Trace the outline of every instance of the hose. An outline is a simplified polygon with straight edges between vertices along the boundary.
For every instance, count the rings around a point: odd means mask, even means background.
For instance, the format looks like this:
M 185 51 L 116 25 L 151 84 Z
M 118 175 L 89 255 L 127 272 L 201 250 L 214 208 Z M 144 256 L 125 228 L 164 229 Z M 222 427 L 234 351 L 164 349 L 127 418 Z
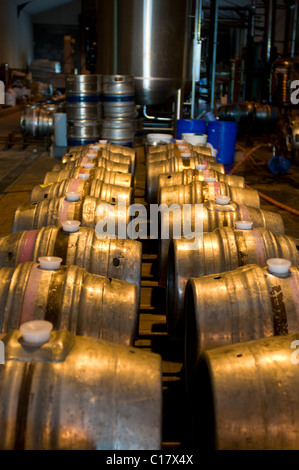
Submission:
M 294 215 L 299 216 L 299 211 L 294 209 L 275 200 L 264 194 L 259 191 L 258 192 L 259 196 L 263 199 L 280 208 Z M 250 186 L 246 185 L 246 188 L 251 189 L 252 189 Z
M 257 150 L 262 147 L 273 147 L 273 145 L 269 143 L 265 144 L 266 143 L 261 143 L 263 144 L 260 144 L 255 147 L 247 152 L 243 158 L 233 167 L 229 174 L 232 175 L 237 169 L 243 163 Z M 237 147 L 241 148 L 243 150 L 240 146 Z
M 259 196 L 263 199 L 272 204 L 296 216 L 299 216 L 299 211 L 292 208 L 275 200 L 268 196 L 258 191 Z M 242 160 L 236 164 L 230 172 L 230 175 L 235 172 L 238 167 L 257 150 L 262 147 L 273 147 L 273 145 L 269 143 L 265 144 L 265 143 L 258 145 L 246 153 Z M 237 147 L 244 151 L 244 149 L 239 145 L 237 145 Z M 249 185 L 245 186 L 249 189 L 252 189 Z

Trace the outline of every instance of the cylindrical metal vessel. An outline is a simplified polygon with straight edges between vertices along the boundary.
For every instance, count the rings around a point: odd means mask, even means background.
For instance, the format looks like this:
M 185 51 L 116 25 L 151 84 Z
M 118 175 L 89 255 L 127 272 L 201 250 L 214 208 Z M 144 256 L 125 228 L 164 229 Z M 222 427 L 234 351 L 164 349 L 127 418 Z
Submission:
M 298 355 L 299 333 L 289 335 L 266 338 L 245 342 L 218 348 L 204 352 L 200 360 L 196 375 L 196 385 L 193 391 L 192 407 L 194 416 L 193 436 L 192 441 L 204 451 L 213 449 L 224 450 L 299 450 L 299 433 L 298 429 L 299 409 L 299 400 L 298 389 L 299 385 L 298 362 Z
M 164 173 L 178 172 L 182 171 L 186 169 L 196 169 L 196 166 L 200 164 L 205 164 L 208 169 L 214 170 L 220 173 L 225 174 L 225 170 L 223 164 L 207 162 L 204 158 L 196 157 L 187 158 L 181 157 L 175 157 L 161 162 L 149 163 L 147 166 L 147 199 L 148 203 L 157 203 L 159 180 L 159 176 Z
M 162 161 L 170 159 L 176 157 L 180 157 L 182 153 L 171 150 L 170 150 L 166 152 L 161 152 L 153 153 L 149 154 L 146 159 L 147 164 L 156 162 L 158 163 Z M 209 154 L 192 151 L 188 151 L 189 155 L 193 157 L 198 157 L 212 163 L 217 163 L 216 158 Z
M 172 240 L 169 250 L 167 272 L 167 291 L 166 289 L 168 331 L 173 336 L 181 338 L 184 334 L 184 313 L 185 291 L 188 279 L 232 270 L 244 265 L 253 264 L 265 266 L 267 259 L 276 258 L 289 259 L 293 265 L 299 265 L 299 252 L 297 248 L 299 240 L 291 237 L 276 234 L 262 228 L 256 228 L 252 230 L 235 230 L 231 228 L 224 227 L 217 229 L 211 233 L 204 233 L 195 243 L 186 239 L 180 239 Z
M 131 164 L 131 160 L 130 156 L 121 154 L 121 153 L 110 152 L 107 150 L 103 150 L 99 151 L 94 151 L 94 158 L 101 157 L 106 159 L 109 160 L 121 163 Z M 62 164 L 68 164 L 73 165 L 75 164 L 71 162 L 76 162 L 81 159 L 86 158 L 88 151 L 89 150 L 78 153 L 73 153 L 69 154 L 62 159 Z
M 100 155 L 105 154 L 103 155 L 119 154 L 125 156 L 129 156 L 131 160 L 131 164 L 135 166 L 136 154 L 134 148 L 130 148 L 128 147 L 110 143 L 102 143 L 100 141 L 95 144 L 100 147 Z M 88 145 L 82 145 L 84 146 L 73 147 L 69 149 L 69 153 L 64 156 L 71 158 L 69 159 L 75 159 L 81 156 L 85 156 L 89 152 L 90 146 Z M 67 158 L 64 162 L 64 157 L 63 156 L 62 162 L 65 163 L 69 160 Z
M 161 286 L 166 287 L 167 269 L 167 263 L 170 241 L 173 239 L 185 238 L 190 233 L 213 232 L 216 228 L 229 227 L 234 228 L 236 221 L 253 221 L 253 228 L 260 227 L 264 228 L 278 234 L 284 235 L 284 225 L 283 220 L 280 214 L 243 205 L 239 205 L 233 202 L 225 206 L 221 206 L 212 201 L 203 204 L 191 204 L 189 208 L 182 209 L 179 205 L 173 210 L 161 210 L 160 215 L 159 259 L 159 282 Z
M 3 427 L 0 437 L 0 449 L 5 450 L 142 450 L 162 449 L 162 377 L 160 356 L 134 348 L 92 338 L 75 336 L 65 331 L 53 331 L 49 342 L 38 348 L 25 345 L 20 332 L 15 331 L 5 337 L 6 363 L 0 367 L 0 419 Z
M 124 172 L 123 174 L 120 170 L 112 171 L 113 168 L 119 164 L 113 162 L 109 162 L 106 169 L 102 167 L 98 167 L 90 169 L 85 169 L 80 167 L 76 167 L 71 170 L 59 171 L 54 171 L 46 173 L 44 180 L 44 184 L 40 186 L 42 187 L 66 179 L 73 178 L 88 177 L 92 179 L 98 179 L 108 184 L 115 184 L 121 186 L 128 187 L 132 186 L 133 178 L 132 174 Z
M 241 188 L 245 188 L 246 185 L 244 177 L 232 175 L 222 174 L 213 170 L 190 170 L 186 169 L 181 172 L 173 173 L 166 173 L 159 176 L 159 187 L 158 194 L 161 188 L 180 185 L 186 185 L 191 183 L 195 181 L 205 181 L 205 177 L 211 177 L 215 178 L 216 182 L 221 181 L 225 183 L 229 186 L 232 186 Z
M 101 100 L 102 86 L 102 79 L 101 75 L 69 75 L 66 79 L 66 91 L 67 113 L 67 119 L 72 122 L 77 121 L 99 121 L 102 117 L 102 104 Z
M 129 75 L 105 75 L 103 78 L 103 117 L 106 119 L 119 119 L 121 118 L 132 119 L 136 116 L 135 103 L 135 90 L 134 77 Z
M 0 238 L 0 267 L 16 267 L 18 264 L 31 261 L 38 262 L 38 257 L 51 256 L 57 256 L 63 259 L 62 264 L 67 265 L 75 265 L 84 268 L 91 273 L 136 284 L 138 292 L 140 298 L 141 269 L 142 257 L 142 246 L 140 242 L 136 240 L 112 239 L 107 238 L 103 239 L 98 238 L 93 229 L 86 227 L 80 227 L 78 232 L 70 233 L 64 231 L 54 226 L 48 226 L 39 230 L 19 232 Z
M 12 233 L 25 230 L 34 230 L 51 225 L 61 227 L 63 222 L 70 220 L 76 220 L 80 221 L 82 226 L 88 227 L 96 229 L 100 233 L 107 233 L 107 235 L 118 236 L 121 231 L 122 238 L 126 238 L 127 234 L 126 230 L 130 219 L 126 205 L 110 204 L 92 196 L 87 196 L 81 199 L 77 202 L 70 202 L 64 197 L 59 198 L 47 199 L 38 203 L 28 203 L 20 206 L 15 210 L 12 226 Z M 106 231 L 104 229 L 107 224 Z
M 54 128 L 54 121 L 53 112 L 44 109 L 37 106 L 29 106 L 25 107 L 21 116 L 21 132 L 27 135 L 35 137 L 44 137 L 53 134 Z
M 165 152 L 168 154 L 173 153 L 175 148 L 175 144 L 172 142 L 168 144 L 165 143 L 157 145 L 147 143 L 146 154 L 147 152 L 147 157 L 153 153 L 161 153 Z
M 85 156 L 65 164 L 61 164 L 59 163 L 54 165 L 52 171 L 71 170 L 76 167 L 82 167 L 86 164 L 94 164 L 94 166 L 103 167 L 108 170 L 110 167 L 115 171 L 130 172 L 130 163 L 124 163 L 106 159 L 106 158 L 100 156 L 93 159 L 91 159 Z M 115 159 L 119 160 L 116 156 Z
M 290 152 L 299 150 L 299 119 L 289 123 L 286 127 L 286 144 L 287 148 Z
M 137 337 L 138 325 L 138 290 L 135 284 L 89 273 L 84 269 L 77 266 L 62 266 L 57 270 L 42 269 L 39 264 L 30 262 L 20 264 L 15 268 L 1 268 L 0 273 L 1 277 L 0 294 L 0 333 L 6 333 L 18 328 L 23 323 L 34 320 L 46 320 L 52 322 L 55 329 L 66 329 L 74 334 L 94 337 L 122 344 L 132 345 Z
M 39 202 L 45 199 L 50 199 L 52 198 L 66 196 L 67 192 L 76 192 L 80 193 L 81 197 L 89 196 L 93 196 L 109 203 L 116 203 L 120 200 L 127 205 L 132 204 L 133 198 L 133 192 L 132 188 L 107 184 L 97 179 L 91 179 L 85 180 L 77 178 L 75 179 L 67 179 L 60 182 L 54 183 L 51 186 L 47 186 L 43 188 L 39 185 L 35 186 L 32 191 L 30 197 L 30 202 Z
M 136 104 L 159 104 L 175 96 L 177 90 L 184 87 L 191 76 L 190 58 L 192 47 L 191 17 L 192 13 L 192 2 L 188 0 L 132 0 L 108 2 L 104 0 L 98 0 L 97 4 L 98 20 L 98 41 L 101 46 L 98 52 L 97 61 L 97 72 L 107 76 L 116 73 L 134 76 L 135 82 Z
M 195 181 L 187 185 L 172 186 L 161 188 L 158 200 L 158 204 L 165 204 L 169 206 L 176 203 L 180 205 L 187 204 L 200 204 L 208 201 L 209 200 L 214 200 L 218 195 L 229 196 L 231 200 L 237 203 L 253 207 L 260 208 L 260 200 L 258 191 L 250 189 L 245 189 L 228 185 L 222 181 L 218 182 L 208 183 L 200 181 Z
M 96 120 L 83 120 L 79 121 L 68 121 L 67 125 L 68 145 L 78 145 L 92 143 L 96 142 L 100 136 L 100 121 Z
M 271 90 L 272 102 L 281 105 L 293 105 L 291 98 L 293 92 L 292 85 L 293 82 L 299 79 L 299 62 L 298 57 L 293 58 L 290 57 L 286 58 L 280 58 L 275 61 L 272 65 Z
M 132 147 L 133 145 L 135 132 L 134 119 L 113 119 L 107 118 L 109 119 L 103 119 L 102 124 L 102 135 L 101 133 L 103 139 L 107 139 L 111 143 L 116 144 L 122 146 L 128 146 Z
M 102 149 L 99 151 L 95 151 L 89 148 L 89 149 L 79 152 L 78 153 L 74 152 L 67 154 L 63 157 L 61 163 L 64 164 L 68 164 L 70 166 L 78 164 L 78 160 L 81 162 L 83 158 L 85 162 L 87 162 L 86 158 L 88 153 L 93 152 L 95 158 L 104 158 L 104 159 L 120 163 L 129 164 L 131 173 L 134 174 L 135 170 L 135 155 L 125 155 L 121 152 L 117 153 L 106 149 Z M 71 162 L 77 162 L 76 163 Z

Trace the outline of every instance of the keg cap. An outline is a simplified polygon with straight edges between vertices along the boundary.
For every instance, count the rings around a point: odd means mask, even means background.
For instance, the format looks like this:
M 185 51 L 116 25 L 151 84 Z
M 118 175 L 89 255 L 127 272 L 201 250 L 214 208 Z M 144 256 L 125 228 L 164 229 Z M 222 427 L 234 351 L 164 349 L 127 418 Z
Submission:
M 183 152 L 182 154 L 181 152 L 181 157 L 186 158 L 190 158 L 191 157 L 191 153 L 189 152 Z
M 217 195 L 215 198 L 217 204 L 224 205 L 225 205 L 229 204 L 230 200 L 230 197 L 229 196 L 221 195 Z
M 98 142 L 100 143 L 98 144 L 105 145 L 108 143 L 108 140 L 99 140 Z
M 59 270 L 62 262 L 63 261 L 62 258 L 53 256 L 45 256 L 43 257 L 39 257 L 38 259 L 40 266 L 41 269 L 48 270 Z
M 199 164 L 195 166 L 195 169 L 201 171 L 203 171 L 207 169 L 207 165 L 203 164 Z
M 237 221 L 235 224 L 236 229 L 241 230 L 252 230 L 253 228 L 253 222 L 249 221 Z
M 289 269 L 291 265 L 291 261 L 281 258 L 273 258 L 267 260 L 268 268 L 269 268 L 269 272 L 275 275 L 275 274 L 282 275 L 287 274 L 289 273 Z
M 63 231 L 71 233 L 74 233 L 79 231 L 79 227 L 81 223 L 80 221 L 74 220 L 68 220 L 63 222 L 62 221 L 62 225 Z
M 93 145 L 93 149 L 96 151 L 97 151 L 101 150 L 102 146 L 101 148 L 100 144 L 96 145 Z
M 206 177 L 205 180 L 205 182 L 212 183 L 212 182 L 216 182 L 216 178 L 214 177 Z
M 89 179 L 90 176 L 89 173 L 79 173 L 78 176 L 79 179 Z
M 50 338 L 52 329 L 53 329 L 53 324 L 47 321 L 39 320 L 35 320 L 24 323 L 20 326 L 20 331 L 22 335 L 25 342 L 32 345 L 41 345 L 48 342 Z
M 72 202 L 78 202 L 80 200 L 81 196 L 80 192 L 68 192 L 67 191 L 66 196 L 67 201 Z
M 182 144 L 185 142 L 181 139 L 177 139 L 174 141 L 178 144 Z

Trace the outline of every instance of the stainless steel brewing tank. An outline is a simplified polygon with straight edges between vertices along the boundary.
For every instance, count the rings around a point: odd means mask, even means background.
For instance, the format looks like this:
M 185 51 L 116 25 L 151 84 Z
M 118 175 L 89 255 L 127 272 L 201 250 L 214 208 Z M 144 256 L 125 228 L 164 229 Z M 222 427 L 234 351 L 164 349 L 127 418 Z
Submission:
M 191 0 L 118 0 L 112 1 L 98 0 L 98 40 L 97 73 L 108 75 L 119 74 L 135 76 L 135 98 L 136 104 L 159 104 L 174 96 L 178 89 L 186 85 L 191 76 L 190 53 L 192 49 L 191 20 L 192 4 Z

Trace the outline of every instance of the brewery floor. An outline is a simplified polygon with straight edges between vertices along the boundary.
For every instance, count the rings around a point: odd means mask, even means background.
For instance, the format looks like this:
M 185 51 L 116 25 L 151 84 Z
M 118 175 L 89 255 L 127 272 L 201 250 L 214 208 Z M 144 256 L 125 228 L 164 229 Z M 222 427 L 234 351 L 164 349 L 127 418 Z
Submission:
M 178 342 L 171 340 L 167 333 L 167 328 L 165 310 L 165 289 L 158 287 L 157 276 L 158 249 L 156 240 L 144 240 L 143 246 L 142 283 L 141 296 L 139 338 L 136 342 L 136 347 L 155 352 L 162 356 L 163 376 L 163 449 L 183 449 L 188 448 L 189 436 L 189 425 L 187 417 L 192 412 L 188 408 L 184 385 L 183 356 L 183 345 Z M 0 119 L 0 168 L 0 236 L 11 233 L 11 225 L 14 212 L 18 205 L 29 200 L 30 192 L 34 185 L 42 183 L 45 173 L 51 170 L 57 160 L 44 150 L 44 144 L 31 142 L 25 149 L 20 149 L 20 143 L 17 139 L 11 142 L 7 149 L 5 137 L 9 133 L 13 132 L 18 133 L 20 115 L 17 113 Z M 271 156 L 271 151 L 263 149 L 258 151 L 255 163 L 251 160 L 241 166 L 236 174 L 245 176 L 247 182 L 250 186 L 279 201 L 298 210 L 299 192 L 299 166 L 293 166 L 286 176 L 279 177 L 275 176 L 268 171 L 267 163 Z M 144 146 L 137 148 L 137 164 L 135 182 L 135 202 L 145 204 L 145 157 Z M 280 213 L 284 220 L 287 234 L 299 238 L 299 218 L 267 202 L 262 200 L 262 208 Z M 238 161 L 242 156 L 239 151 L 236 157 Z

